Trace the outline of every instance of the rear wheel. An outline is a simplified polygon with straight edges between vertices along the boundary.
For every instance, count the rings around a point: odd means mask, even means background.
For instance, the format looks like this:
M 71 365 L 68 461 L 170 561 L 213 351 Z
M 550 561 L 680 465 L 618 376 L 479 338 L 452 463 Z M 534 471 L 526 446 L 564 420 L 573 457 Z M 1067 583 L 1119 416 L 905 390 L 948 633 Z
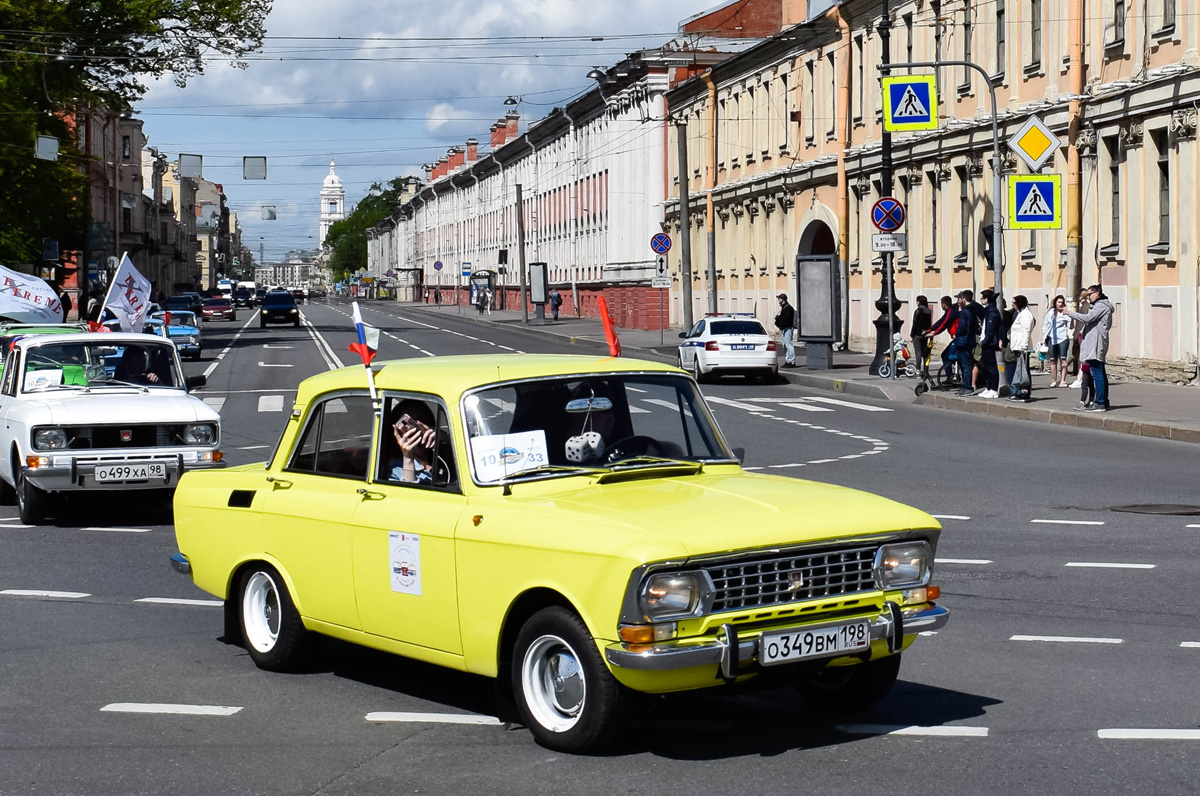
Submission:
M 24 471 L 18 471 L 16 493 L 19 515 L 22 523 L 30 525 L 41 525 L 45 519 L 45 511 L 46 493 L 32 484 L 25 475 Z
M 889 693 L 898 677 L 902 655 L 896 654 L 881 659 L 848 666 L 830 667 L 806 673 L 796 684 L 796 689 L 805 700 L 815 707 L 829 711 L 850 711 L 862 709 L 875 704 Z
M 583 621 L 569 609 L 556 606 L 540 610 L 526 622 L 517 636 L 512 659 L 513 691 L 520 715 L 538 742 L 547 747 L 561 751 L 578 752 L 597 749 L 612 737 L 619 718 L 621 695 L 620 686 L 611 675 Z
M 238 595 L 242 634 L 244 645 L 255 664 L 261 668 L 273 671 L 293 671 L 303 660 L 310 638 L 281 578 L 275 569 L 265 564 L 260 564 L 248 570 L 244 575 Z
M 298 319 L 296 319 L 293 323 L 294 327 L 298 328 L 300 324 L 300 323 Z

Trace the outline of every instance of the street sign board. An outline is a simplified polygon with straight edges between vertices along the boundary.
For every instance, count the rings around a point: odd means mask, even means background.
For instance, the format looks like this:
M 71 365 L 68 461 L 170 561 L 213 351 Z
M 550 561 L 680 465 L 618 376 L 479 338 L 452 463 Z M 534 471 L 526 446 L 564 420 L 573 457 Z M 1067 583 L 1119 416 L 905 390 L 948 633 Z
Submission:
M 1062 141 L 1036 116 L 1031 116 L 1026 122 L 1008 141 L 1009 148 L 1021 158 L 1032 171 L 1037 172 L 1051 159 L 1062 145 Z
M 872 251 L 879 253 L 882 252 L 903 252 L 907 250 L 907 234 L 899 233 L 891 234 L 872 234 Z
M 668 276 L 668 269 L 665 255 L 661 255 L 657 258 L 656 267 L 656 276 L 661 277 Z
M 908 75 L 882 77 L 884 128 L 886 132 L 905 132 L 938 129 L 938 115 L 936 77 L 932 75 Z
M 903 226 L 905 219 L 905 208 L 898 200 L 892 197 L 884 197 L 875 202 L 872 208 L 872 222 L 876 228 L 882 232 L 892 232 Z
M 1060 174 L 1051 175 L 1016 175 L 1008 177 L 1009 229 L 1062 229 L 1062 182 Z
M 462 276 L 469 277 L 473 271 L 472 266 L 470 262 L 463 262 L 461 265 L 461 272 Z
M 443 266 L 443 263 L 439 260 L 440 261 L 435 261 L 434 266 L 433 264 L 434 269 L 438 271 L 442 270 Z
M 670 277 L 656 277 L 651 278 L 651 287 L 657 289 L 670 289 L 672 281 Z
M 658 233 L 653 236 L 651 240 L 651 247 L 652 251 L 658 254 L 666 254 L 671 248 L 672 242 L 669 236 L 664 233 Z

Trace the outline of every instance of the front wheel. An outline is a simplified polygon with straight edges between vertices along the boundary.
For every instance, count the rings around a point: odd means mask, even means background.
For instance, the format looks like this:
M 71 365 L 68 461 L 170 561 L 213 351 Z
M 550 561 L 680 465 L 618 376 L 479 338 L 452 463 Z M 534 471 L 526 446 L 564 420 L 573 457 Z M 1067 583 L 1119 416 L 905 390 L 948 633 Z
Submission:
M 32 484 L 25 475 L 24 471 L 18 471 L 16 493 L 19 515 L 22 523 L 29 525 L 39 525 L 44 522 L 46 514 L 45 509 L 46 493 Z
M 540 610 L 526 622 L 517 636 L 512 659 L 513 691 L 520 716 L 539 743 L 551 749 L 568 752 L 581 752 L 600 748 L 610 739 L 617 726 L 621 700 L 620 687 L 609 671 L 583 621 L 569 609 L 556 606 Z
M 796 689 L 805 700 L 813 706 L 826 711 L 852 711 L 867 708 L 883 699 L 890 691 L 898 677 L 902 655 L 896 654 L 881 659 L 848 666 L 828 667 L 805 674 L 796 684 Z
M 266 328 L 267 324 L 265 320 L 261 320 L 263 321 L 260 321 L 260 328 Z
M 304 658 L 310 637 L 287 591 L 286 586 L 276 570 L 263 563 L 245 572 L 238 595 L 242 634 L 244 645 L 255 664 L 261 668 L 272 671 L 290 671 L 296 669 Z
M 891 362 L 885 362 L 879 366 L 878 372 L 878 376 L 883 379 L 891 378 Z

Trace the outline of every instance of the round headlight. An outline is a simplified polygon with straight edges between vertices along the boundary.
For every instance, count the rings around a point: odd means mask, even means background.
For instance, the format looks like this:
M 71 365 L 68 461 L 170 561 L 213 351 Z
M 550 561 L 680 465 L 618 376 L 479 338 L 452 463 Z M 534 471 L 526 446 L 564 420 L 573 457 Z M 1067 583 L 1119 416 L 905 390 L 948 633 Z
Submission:
M 68 439 L 66 433 L 63 429 L 55 428 L 49 429 L 42 429 L 35 431 L 33 444 L 36 450 L 54 450 L 67 448 L 68 444 Z
M 881 589 L 891 589 L 926 585 L 930 577 L 931 552 L 928 544 L 924 541 L 887 545 L 882 546 L 876 558 L 875 570 L 878 583 Z
M 641 607 L 644 615 L 648 621 L 654 622 L 703 614 L 711 597 L 711 590 L 707 588 L 707 579 L 702 572 L 655 573 L 647 579 L 641 593 Z
M 203 445 L 213 445 L 216 439 L 216 430 L 211 424 L 192 424 L 185 427 L 184 432 L 184 440 L 186 444 Z

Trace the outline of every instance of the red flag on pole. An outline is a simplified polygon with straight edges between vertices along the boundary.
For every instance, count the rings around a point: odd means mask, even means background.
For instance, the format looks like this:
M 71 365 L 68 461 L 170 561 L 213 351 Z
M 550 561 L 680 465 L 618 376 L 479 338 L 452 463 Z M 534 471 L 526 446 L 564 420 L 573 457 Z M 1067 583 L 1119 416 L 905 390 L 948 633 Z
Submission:
M 619 339 L 616 333 L 613 321 L 608 309 L 605 298 L 601 296 L 598 301 L 606 338 L 609 348 L 610 356 L 617 357 L 621 356 L 621 347 Z

